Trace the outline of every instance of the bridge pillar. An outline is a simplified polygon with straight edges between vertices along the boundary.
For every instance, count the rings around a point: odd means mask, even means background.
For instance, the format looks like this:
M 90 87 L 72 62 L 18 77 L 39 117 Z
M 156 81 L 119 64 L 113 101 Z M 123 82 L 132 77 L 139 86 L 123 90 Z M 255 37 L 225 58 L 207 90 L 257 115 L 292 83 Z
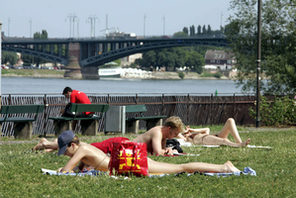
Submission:
M 65 68 L 66 72 L 65 71 L 64 77 L 68 78 L 77 79 L 82 79 L 81 68 L 79 64 L 80 54 L 80 44 L 78 43 L 69 43 L 68 58 L 68 64 Z
M 82 67 L 81 72 L 82 74 L 82 78 L 85 79 L 99 79 L 98 71 L 98 67 L 94 66 L 89 66 L 91 67 Z

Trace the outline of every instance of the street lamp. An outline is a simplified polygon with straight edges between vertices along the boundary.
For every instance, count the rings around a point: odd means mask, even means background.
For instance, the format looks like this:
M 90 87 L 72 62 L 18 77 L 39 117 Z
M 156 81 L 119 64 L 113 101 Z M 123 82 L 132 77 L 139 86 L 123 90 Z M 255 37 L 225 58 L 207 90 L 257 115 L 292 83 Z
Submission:
M 1 75 L 2 70 L 1 72 L 2 66 L 2 58 L 1 60 L 2 54 L 1 52 L 2 48 L 2 24 L 0 20 L 0 106 L 1 108 L 1 99 L 2 93 L 1 92 L 2 92 L 1 88 L 2 80 L 1 82 L 2 78 L 1 80 L 2 73 Z
M 256 78 L 257 84 L 256 97 L 256 127 L 259 127 L 260 125 L 260 73 L 261 67 L 260 69 L 261 59 L 261 8 L 262 0 L 258 0 L 258 9 L 257 7 L 258 12 L 257 33 L 257 67 Z

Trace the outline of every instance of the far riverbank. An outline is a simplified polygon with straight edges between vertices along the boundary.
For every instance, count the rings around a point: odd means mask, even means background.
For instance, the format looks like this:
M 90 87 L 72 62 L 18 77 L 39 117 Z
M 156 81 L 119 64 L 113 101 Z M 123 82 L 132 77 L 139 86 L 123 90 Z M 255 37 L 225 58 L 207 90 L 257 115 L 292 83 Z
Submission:
M 5 77 L 21 77 L 42 78 L 64 78 L 64 76 L 65 70 L 57 70 L 27 69 L 10 69 L 6 70 L 2 69 L 2 76 Z M 150 78 L 147 79 L 164 80 L 179 80 L 181 79 L 178 73 L 179 72 L 152 72 L 152 74 Z M 207 77 L 202 76 L 199 74 L 195 72 L 184 72 L 184 79 L 198 80 L 199 79 L 211 79 L 215 80 L 222 79 L 227 79 L 231 80 L 228 77 L 222 76 L 219 78 L 209 76 Z

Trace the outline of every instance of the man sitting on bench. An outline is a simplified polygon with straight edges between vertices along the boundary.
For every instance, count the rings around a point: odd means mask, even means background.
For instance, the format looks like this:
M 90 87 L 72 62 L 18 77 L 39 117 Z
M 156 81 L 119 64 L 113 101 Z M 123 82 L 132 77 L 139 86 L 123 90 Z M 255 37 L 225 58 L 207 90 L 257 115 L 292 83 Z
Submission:
M 87 95 L 83 92 L 77 90 L 73 90 L 69 87 L 65 87 L 62 94 L 68 99 L 70 99 L 70 103 L 67 104 L 65 108 L 66 109 L 61 110 L 62 116 L 65 117 L 75 117 L 73 116 L 80 117 L 85 117 L 92 116 L 93 113 L 91 112 L 84 112 L 78 115 L 75 115 L 70 111 L 71 103 L 86 104 L 91 104 L 91 103 Z M 74 130 L 77 123 L 77 121 L 73 121 L 72 124 L 72 129 Z

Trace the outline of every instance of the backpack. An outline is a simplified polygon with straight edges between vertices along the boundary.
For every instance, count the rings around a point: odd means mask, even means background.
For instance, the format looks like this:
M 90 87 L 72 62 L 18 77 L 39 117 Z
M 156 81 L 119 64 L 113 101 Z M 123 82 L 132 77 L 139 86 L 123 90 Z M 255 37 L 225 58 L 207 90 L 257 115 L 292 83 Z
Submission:
M 174 139 L 167 139 L 166 142 L 166 147 L 172 147 L 172 149 L 174 149 L 178 151 L 178 153 L 183 153 L 183 151 L 181 147 L 180 148 L 180 144 L 178 140 Z

